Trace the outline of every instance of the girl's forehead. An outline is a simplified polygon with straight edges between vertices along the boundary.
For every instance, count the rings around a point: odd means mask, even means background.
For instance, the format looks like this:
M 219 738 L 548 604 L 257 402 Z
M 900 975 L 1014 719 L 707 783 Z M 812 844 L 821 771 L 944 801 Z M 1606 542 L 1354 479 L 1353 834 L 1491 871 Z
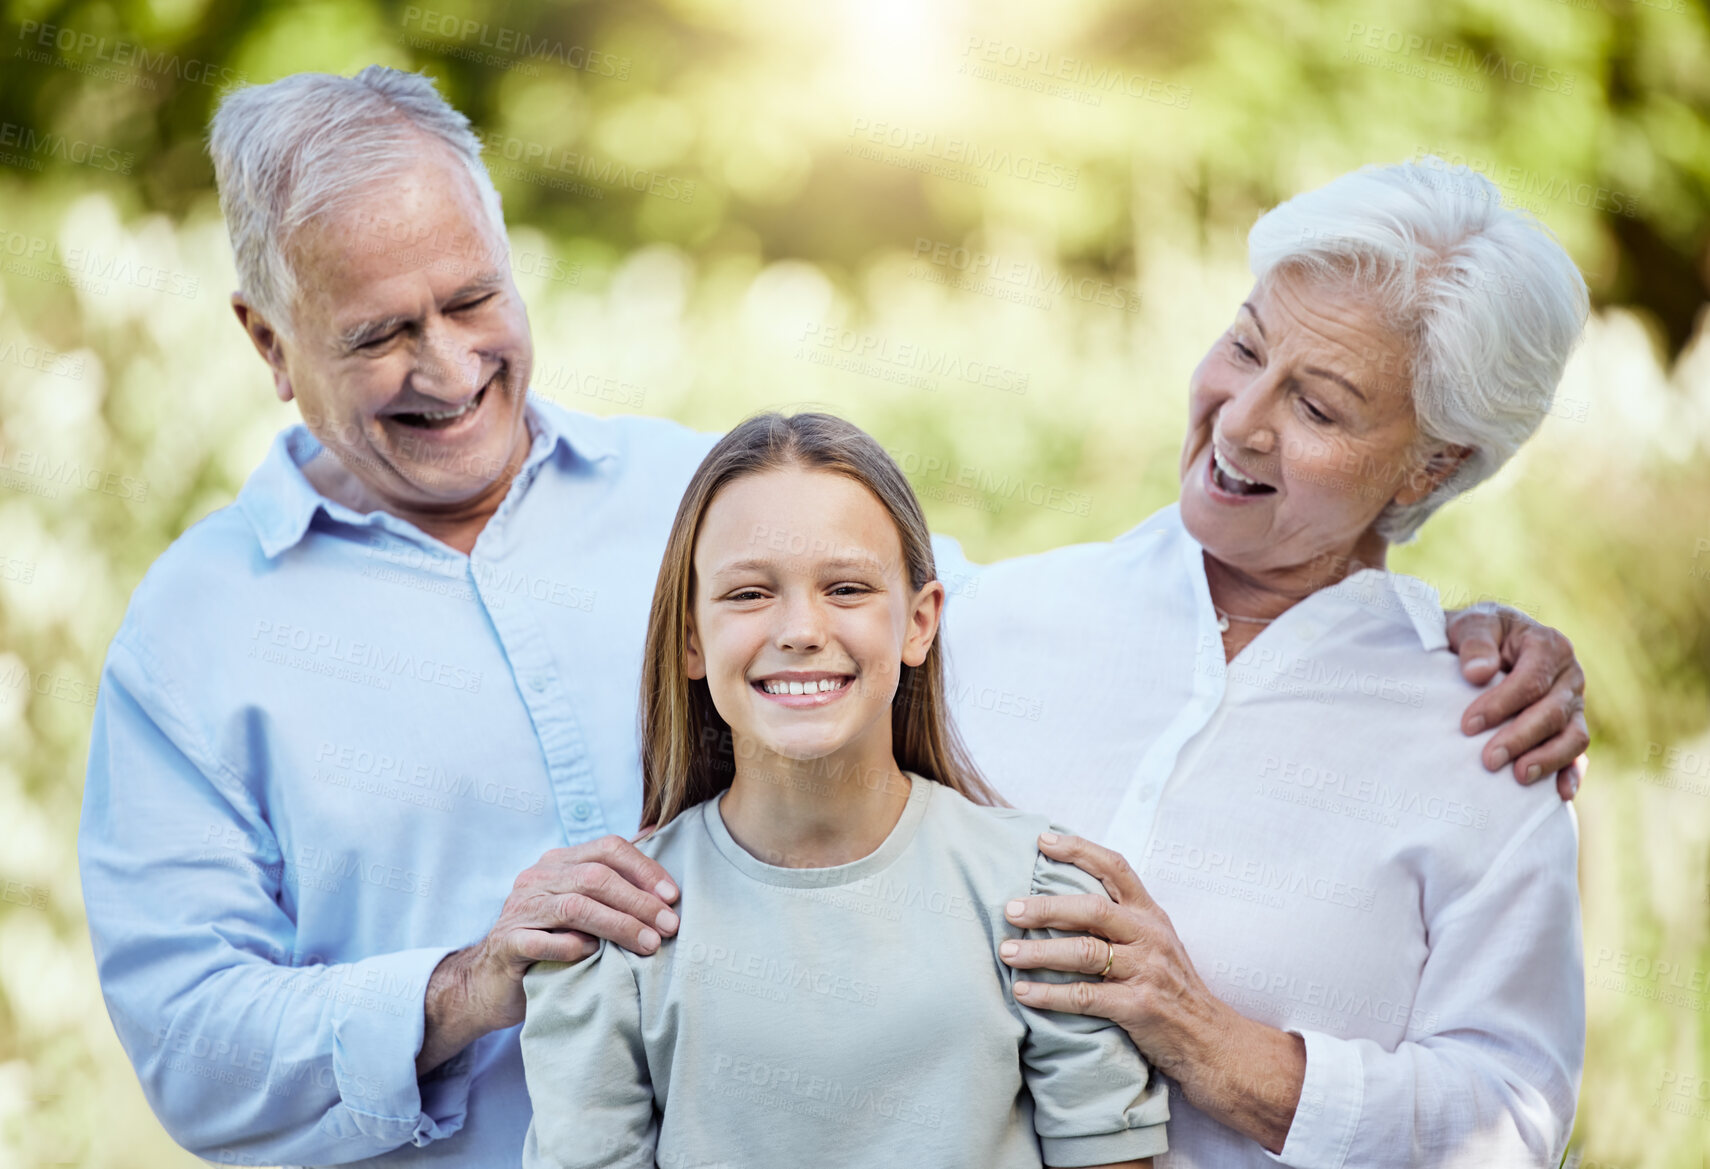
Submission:
M 702 519 L 694 554 L 697 567 L 706 571 L 810 563 L 820 567 L 838 566 L 887 571 L 901 564 L 902 537 L 889 512 L 868 487 L 845 475 L 823 471 L 787 468 L 744 476 L 725 485 L 712 498 Z

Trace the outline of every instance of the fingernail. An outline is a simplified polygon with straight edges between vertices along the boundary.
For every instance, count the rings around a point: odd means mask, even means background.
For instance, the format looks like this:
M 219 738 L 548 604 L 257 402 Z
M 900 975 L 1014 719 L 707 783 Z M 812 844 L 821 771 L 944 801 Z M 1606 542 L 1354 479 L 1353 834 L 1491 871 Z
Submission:
M 657 924 L 661 932 L 667 933 L 674 932 L 678 927 L 680 919 L 676 913 L 669 909 L 665 909 L 658 915 Z
M 1469 669 L 1481 669 L 1494 667 L 1497 663 L 1494 659 L 1487 657 L 1483 657 L 1470 660 L 1467 664 Z
M 1535 782 L 1539 777 L 1541 772 L 1539 765 L 1534 764 L 1529 767 L 1526 774 L 1526 782 L 1529 783 Z
M 1014 993 L 1018 996 L 1025 996 L 1032 992 L 1032 983 L 1024 982 L 1018 982 L 1014 984 Z
M 644 927 L 639 933 L 639 940 L 642 945 L 650 950 L 658 948 L 661 943 L 660 936 L 654 930 Z
M 1039 839 L 1047 843 L 1057 843 L 1059 838 L 1057 834 L 1049 832 L 1040 833 Z
M 661 899 L 668 901 L 675 899 L 678 892 L 676 888 L 671 882 L 662 880 L 655 887 L 656 891 L 660 895 Z
M 1012 917 L 1019 917 L 1025 912 L 1025 903 L 1019 900 L 1011 900 L 1006 907 L 1006 915 Z
M 1510 760 L 1510 755 L 1507 749 L 1503 748 L 1497 748 L 1492 757 L 1492 761 L 1490 765 L 1492 770 L 1499 769 L 1507 765 Z
M 1468 724 L 1468 734 L 1477 734 L 1482 732 L 1486 726 L 1485 716 L 1479 715 L 1472 717 Z
M 1580 777 L 1577 774 L 1570 776 L 1569 785 L 1570 794 L 1576 795 L 1580 785 Z
M 1019 950 L 1019 944 L 1013 941 L 1006 941 L 1000 947 L 1000 955 L 1007 958 L 1015 956 Z

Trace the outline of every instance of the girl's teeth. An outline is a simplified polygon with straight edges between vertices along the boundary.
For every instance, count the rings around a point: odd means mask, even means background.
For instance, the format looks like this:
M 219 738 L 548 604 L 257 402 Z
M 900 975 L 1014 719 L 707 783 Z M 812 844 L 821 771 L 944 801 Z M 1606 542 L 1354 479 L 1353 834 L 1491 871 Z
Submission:
M 767 680 L 761 684 L 766 693 L 779 695 L 810 695 L 839 689 L 842 683 L 839 679 L 822 679 L 807 682 L 776 680 Z

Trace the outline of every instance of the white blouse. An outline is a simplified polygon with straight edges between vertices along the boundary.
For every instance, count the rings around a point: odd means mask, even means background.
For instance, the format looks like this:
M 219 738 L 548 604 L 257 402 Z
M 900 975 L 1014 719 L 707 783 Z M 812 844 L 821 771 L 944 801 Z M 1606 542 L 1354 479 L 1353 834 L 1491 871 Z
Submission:
M 937 545 L 940 578 L 960 580 L 945 620 L 953 712 L 976 760 L 1004 797 L 1123 853 L 1171 920 L 1206 984 L 1244 1015 L 1303 1036 L 1308 1062 L 1300 1104 L 1280 1157 L 1197 1111 L 1173 1090 L 1166 1166 L 1554 1166 L 1571 1132 L 1584 1051 L 1584 986 L 1576 873 L 1577 823 L 1549 783 L 1525 787 L 1479 763 L 1485 736 L 1463 736 L 1458 720 L 1474 694 L 1448 649 L 1436 590 L 1410 577 L 1366 569 L 1290 608 L 1226 665 L 1199 549 L 1171 505 L 1110 544 L 1079 545 L 983 567 L 968 564 L 948 540 Z

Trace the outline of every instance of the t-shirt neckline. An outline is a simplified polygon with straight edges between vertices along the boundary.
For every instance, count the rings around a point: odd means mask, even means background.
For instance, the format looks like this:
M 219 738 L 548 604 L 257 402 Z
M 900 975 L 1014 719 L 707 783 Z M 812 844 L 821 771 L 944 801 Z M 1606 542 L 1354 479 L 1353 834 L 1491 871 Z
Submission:
M 719 810 L 724 792 L 702 805 L 702 821 L 715 847 L 737 869 L 750 878 L 770 885 L 801 888 L 819 888 L 846 885 L 868 877 L 889 867 L 910 844 L 924 815 L 936 783 L 913 772 L 904 771 L 911 784 L 908 800 L 897 822 L 887 836 L 872 853 L 844 865 L 810 868 L 795 868 L 771 865 L 752 855 L 731 836 Z

